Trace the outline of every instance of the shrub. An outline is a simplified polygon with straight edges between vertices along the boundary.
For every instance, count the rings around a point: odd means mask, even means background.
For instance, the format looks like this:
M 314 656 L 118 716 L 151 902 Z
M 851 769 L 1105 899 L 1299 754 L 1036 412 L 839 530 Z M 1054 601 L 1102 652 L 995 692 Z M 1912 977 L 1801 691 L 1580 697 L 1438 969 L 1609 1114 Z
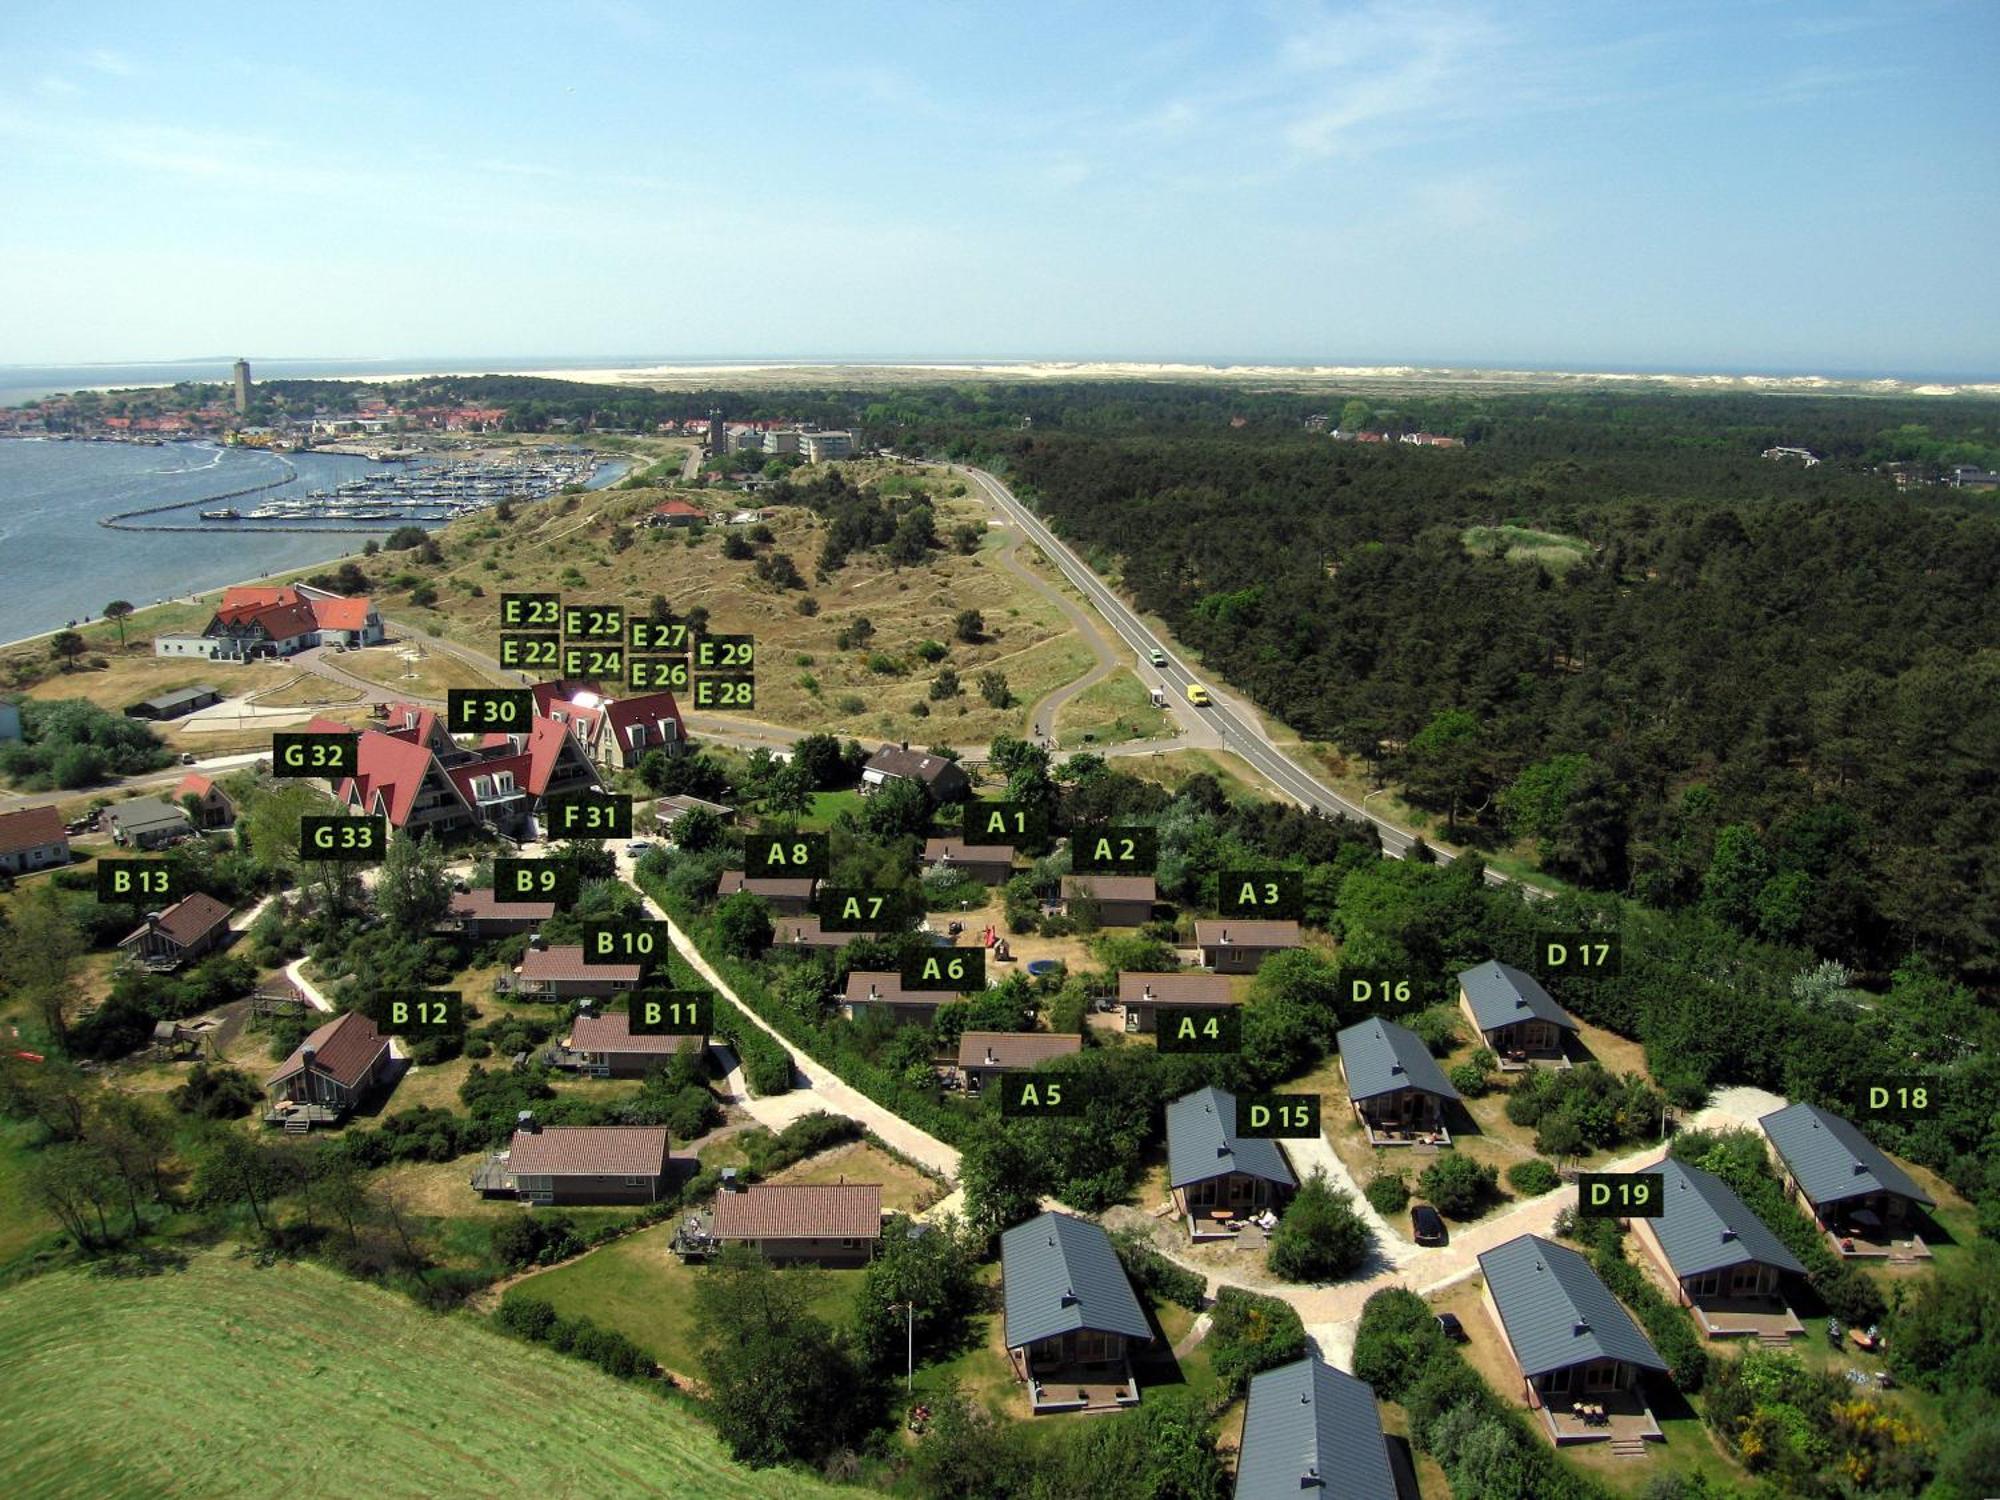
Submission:
M 1254 1374 L 1302 1358 L 1307 1352 L 1307 1339 L 1299 1313 L 1288 1302 L 1226 1285 L 1219 1292 L 1211 1315 L 1212 1327 L 1206 1343 L 1216 1375 L 1229 1395 L 1240 1394 Z
M 1374 1209 L 1385 1216 L 1399 1213 L 1407 1207 L 1410 1196 L 1408 1184 L 1402 1173 L 1381 1172 L 1371 1178 L 1364 1190 L 1364 1196 Z
M 1433 1056 L 1441 1056 L 1449 1052 L 1459 1039 L 1460 1034 L 1457 1015 L 1451 1008 L 1444 1006 L 1432 1006 L 1417 1013 L 1409 1022 L 1409 1028 L 1422 1041 Z
M 1322 1283 L 1343 1277 L 1359 1267 L 1369 1252 L 1373 1236 L 1354 1208 L 1349 1195 L 1329 1184 L 1323 1171 L 1316 1169 L 1301 1187 L 1272 1235 L 1268 1256 L 1269 1270 L 1284 1280 Z
M 1516 1191 L 1525 1196 L 1538 1196 L 1556 1188 L 1560 1181 L 1557 1171 L 1550 1163 L 1538 1158 L 1514 1164 L 1507 1171 L 1507 1180 Z
M 1143 1230 L 1127 1227 L 1112 1233 L 1111 1238 L 1127 1276 L 1137 1290 L 1149 1299 L 1170 1301 L 1198 1314 L 1206 1304 L 1206 1281 L 1203 1276 L 1179 1266 L 1158 1252 L 1148 1241 Z
M 1491 1086 L 1491 1075 L 1494 1065 L 1493 1055 L 1489 1049 L 1480 1048 L 1466 1061 L 1456 1065 L 1449 1070 L 1448 1077 L 1454 1088 L 1466 1098 L 1478 1098 L 1486 1094 Z
M 1498 1190 L 1498 1175 L 1494 1166 L 1481 1164 L 1457 1152 L 1449 1152 L 1441 1155 L 1424 1170 L 1418 1181 L 1418 1191 L 1441 1213 L 1460 1220 L 1476 1217 Z

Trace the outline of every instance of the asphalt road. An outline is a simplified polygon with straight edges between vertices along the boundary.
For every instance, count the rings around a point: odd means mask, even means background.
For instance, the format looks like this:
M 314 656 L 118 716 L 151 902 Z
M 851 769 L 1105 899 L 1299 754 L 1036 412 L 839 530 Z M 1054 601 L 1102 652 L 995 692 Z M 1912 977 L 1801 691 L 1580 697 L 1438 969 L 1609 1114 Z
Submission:
M 1035 542 L 1145 663 L 1154 649 L 1166 653 L 1167 666 L 1150 668 L 1165 684 L 1178 713 L 1194 713 L 1219 736 L 1222 747 L 1247 762 L 1279 790 L 1304 806 L 1372 823 L 1379 832 L 1384 852 L 1395 858 L 1405 857 L 1416 836 L 1338 794 L 1299 766 L 1270 740 L 1251 715 L 1234 710 L 1214 682 L 1200 677 L 1178 659 L 1172 639 L 1154 633 L 1122 599 L 1035 514 L 1015 498 L 1002 482 L 983 470 L 953 465 L 953 470 L 969 479 L 1007 518 Z M 1187 704 L 1186 687 L 1200 681 L 1213 699 L 1212 706 L 1198 709 Z M 1485 879 L 1493 885 L 1518 884 L 1541 895 L 1540 889 L 1488 868 Z M 1432 846 L 1439 864 L 1452 862 L 1453 854 Z

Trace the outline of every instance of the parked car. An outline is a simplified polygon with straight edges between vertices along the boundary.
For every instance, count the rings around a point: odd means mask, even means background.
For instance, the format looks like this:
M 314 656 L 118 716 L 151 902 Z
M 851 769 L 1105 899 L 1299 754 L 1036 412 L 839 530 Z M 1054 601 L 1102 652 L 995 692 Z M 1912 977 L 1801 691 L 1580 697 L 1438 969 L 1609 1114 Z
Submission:
M 197 764 L 197 758 L 195 754 L 191 752 L 184 752 L 180 757 L 180 764 L 189 766 Z
M 1417 1244 L 1421 1246 L 1441 1246 L 1446 1244 L 1448 1238 L 1445 1226 L 1436 1209 L 1430 1205 L 1421 1203 L 1412 1206 L 1411 1217 L 1414 1235 Z
M 642 855 L 651 850 L 654 846 L 650 840 L 633 840 L 624 847 L 628 856 L 636 857 Z
M 1467 1342 L 1468 1336 L 1461 1321 L 1456 1314 L 1447 1312 L 1436 1315 L 1436 1321 L 1441 1331 L 1453 1342 Z

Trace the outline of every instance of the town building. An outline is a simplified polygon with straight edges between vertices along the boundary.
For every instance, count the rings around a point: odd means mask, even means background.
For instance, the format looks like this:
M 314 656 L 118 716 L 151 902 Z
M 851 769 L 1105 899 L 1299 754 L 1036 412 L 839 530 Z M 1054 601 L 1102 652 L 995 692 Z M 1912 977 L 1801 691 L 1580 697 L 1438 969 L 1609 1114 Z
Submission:
M 1410 1029 L 1375 1017 L 1337 1033 L 1338 1060 L 1353 1108 L 1372 1146 L 1450 1145 L 1450 1135 L 1445 1122 L 1446 1105 L 1461 1099 L 1421 1039 Z
M 1541 1417 L 1555 1443 L 1665 1441 L 1644 1394 L 1644 1377 L 1666 1374 L 1669 1368 L 1641 1329 L 1581 1253 L 1536 1235 L 1523 1235 L 1477 1256 L 1484 1283 L 1483 1302 L 1504 1340 L 1521 1383 L 1520 1395 Z
M 1157 1032 L 1157 1013 L 1160 1006 L 1222 1010 L 1239 1004 L 1226 977 L 1213 973 L 1120 971 L 1117 982 L 1117 1001 L 1124 1017 L 1124 1029 L 1130 1033 L 1153 1034 Z
M 1394 1500 L 1405 1492 L 1400 1486 L 1373 1387 L 1313 1356 L 1255 1374 L 1250 1382 L 1239 1443 L 1233 1500 Z
M 505 837 L 533 838 L 548 797 L 602 787 L 597 772 L 572 732 L 559 720 L 538 717 L 528 734 L 488 735 L 469 750 L 453 739 L 433 711 L 391 704 L 387 728 L 359 731 L 356 775 L 338 780 L 334 795 L 354 813 L 385 816 L 392 827 L 416 834 L 457 835 L 488 826 Z M 309 728 L 357 732 L 329 721 L 315 721 Z
M 360 596 L 345 596 L 307 585 L 244 585 L 226 589 L 209 623 L 199 635 L 163 634 L 154 638 L 154 654 L 165 657 L 189 657 L 236 662 L 287 657 L 318 645 L 357 647 L 379 644 L 386 639 L 384 625 L 371 599 Z
M 1156 879 L 1150 875 L 1065 875 L 1060 879 L 1059 896 L 1064 912 L 1071 912 L 1073 903 L 1087 901 L 1093 904 L 1098 922 L 1103 926 L 1140 926 L 1150 920 L 1157 895 Z
M 1577 1032 L 1577 1024 L 1532 976 L 1508 964 L 1490 960 L 1457 975 L 1461 1009 L 1504 1071 L 1518 1071 L 1538 1062 L 1565 1067 L 1569 1066 L 1562 1035 Z
M 851 432 L 843 431 L 803 432 L 799 438 L 799 452 L 808 464 L 849 457 L 855 452 L 855 446 Z
M 686 729 L 674 695 L 667 691 L 651 692 L 622 699 L 600 691 L 595 684 L 545 680 L 532 685 L 537 717 L 567 727 L 595 765 L 606 771 L 635 768 L 647 752 L 660 749 L 673 756 L 689 748 Z
M 906 744 L 884 746 L 864 763 L 859 790 L 866 796 L 891 781 L 901 779 L 913 780 L 924 786 L 937 804 L 960 802 L 970 794 L 970 782 L 961 766 L 948 758 L 912 750 Z
M 1298 1183 L 1276 1139 L 1239 1136 L 1236 1095 L 1211 1085 L 1173 1101 L 1166 1109 L 1169 1180 L 1173 1200 L 1195 1242 L 1234 1238 L 1253 1222 L 1267 1229 L 1275 1224 L 1275 1213 Z
M 250 365 L 246 360 L 239 358 L 234 363 L 232 370 L 232 389 L 234 410 L 239 416 L 247 414 L 250 405 L 251 375 Z
M 472 1184 L 487 1196 L 513 1196 L 535 1205 L 613 1205 L 653 1203 L 666 1194 L 673 1171 L 666 1126 L 544 1126 L 524 1110 L 506 1151 L 488 1160 L 474 1175 Z
M 719 1247 L 741 1246 L 753 1249 L 774 1264 L 809 1263 L 827 1267 L 865 1266 L 880 1246 L 882 1227 L 881 1190 L 880 1184 L 756 1184 L 741 1188 L 728 1178 L 713 1204 L 711 1237 Z
M 47 805 L 0 814 L 0 872 L 10 876 L 45 868 L 66 865 L 71 861 L 71 849 L 63 821 L 55 806 Z
M 946 871 L 971 878 L 989 886 L 1002 884 L 1012 876 L 1015 847 L 1009 844 L 966 844 L 951 838 L 934 838 L 927 839 L 922 852 L 922 861 L 929 871 Z
M 956 1076 L 967 1093 L 979 1093 L 989 1081 L 1007 1072 L 1027 1071 L 1052 1058 L 1077 1054 L 1082 1047 L 1080 1035 L 1043 1032 L 966 1031 L 962 1034 L 957 1056 Z
M 131 799 L 107 808 L 103 816 L 111 825 L 115 842 L 121 846 L 141 850 L 155 849 L 175 842 L 193 834 L 193 824 L 185 810 L 157 798 L 147 797 Z
M 120 951 L 155 972 L 169 972 L 200 959 L 220 948 L 229 938 L 230 907 L 206 893 L 196 892 L 156 913 L 148 913 L 140 926 L 117 943 Z
M 1032 1413 L 1112 1409 L 1136 1405 L 1141 1395 L 1131 1368 L 1130 1350 L 1152 1343 L 1152 1329 L 1105 1230 L 1095 1222 L 1051 1211 L 1007 1229 L 1001 1236 L 1004 1339 L 1016 1380 L 1027 1385 Z
M 1680 1303 L 1708 1337 L 1753 1336 L 1763 1344 L 1781 1346 L 1806 1332 L 1783 1294 L 1784 1278 L 1805 1276 L 1803 1264 L 1722 1179 L 1669 1156 L 1656 1169 L 1663 1176 L 1663 1211 L 1655 1217 L 1634 1216 L 1629 1222 L 1634 1239 L 1662 1273 Z
M 270 1100 L 264 1123 L 282 1125 L 288 1133 L 306 1133 L 315 1125 L 337 1124 L 388 1080 L 393 1066 L 390 1042 L 367 1017 L 350 1010 L 319 1027 L 306 1037 L 278 1070 L 267 1077 L 264 1088 Z
M 848 1020 L 859 1021 L 871 1013 L 884 1013 L 900 1024 L 931 1025 L 944 1002 L 958 997 L 947 992 L 933 991 L 905 991 L 897 973 L 855 970 L 848 975 L 841 1002 L 842 1013 Z
M 1843 1256 L 1908 1262 L 1932 1257 L 1916 1227 L 1922 1211 L 1936 1204 L 1903 1167 L 1884 1153 L 1850 1121 L 1802 1101 L 1761 1117 L 1759 1122 L 1782 1169 L 1785 1186 L 1825 1233 L 1831 1246 Z
M 1275 953 L 1302 946 L 1301 926 L 1296 920 L 1226 918 L 1217 920 L 1198 920 L 1195 924 L 1195 942 L 1205 965 L 1219 973 L 1254 973 L 1266 958 Z

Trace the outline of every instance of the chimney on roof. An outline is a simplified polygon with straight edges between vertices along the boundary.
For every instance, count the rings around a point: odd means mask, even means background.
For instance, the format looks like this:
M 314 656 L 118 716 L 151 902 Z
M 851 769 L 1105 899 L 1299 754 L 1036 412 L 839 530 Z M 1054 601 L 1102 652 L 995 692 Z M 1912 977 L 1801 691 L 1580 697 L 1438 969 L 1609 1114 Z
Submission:
M 997 1058 L 994 1049 L 989 1043 L 986 1048 L 986 1063 L 993 1064 L 997 1062 Z
M 1076 1306 L 1079 1300 L 1072 1289 L 1066 1289 L 1060 1300 L 1060 1306 Z
M 1228 929 L 1225 924 L 1221 931 L 1220 939 L 1222 943 L 1226 944 L 1229 939 Z
M 1324 1483 L 1316 1467 L 1308 1468 L 1300 1478 L 1299 1485 L 1300 1490 L 1323 1489 Z
M 310 1071 L 316 1059 L 317 1051 L 316 1047 L 308 1043 L 301 1046 L 300 1051 L 301 1070 Z
M 540 1132 L 540 1126 L 532 1110 L 522 1110 L 517 1113 L 517 1133 L 535 1134 Z
M 1728 1226 L 1724 1226 L 1721 1231 L 1720 1238 L 1725 1242 L 1734 1241 L 1739 1237 L 1735 1229 Z
M 1572 1332 L 1576 1337 L 1590 1332 L 1590 1326 L 1586 1319 L 1578 1318 L 1573 1324 Z
M 906 752 L 909 750 L 909 741 L 903 741 L 899 743 L 901 749 Z

